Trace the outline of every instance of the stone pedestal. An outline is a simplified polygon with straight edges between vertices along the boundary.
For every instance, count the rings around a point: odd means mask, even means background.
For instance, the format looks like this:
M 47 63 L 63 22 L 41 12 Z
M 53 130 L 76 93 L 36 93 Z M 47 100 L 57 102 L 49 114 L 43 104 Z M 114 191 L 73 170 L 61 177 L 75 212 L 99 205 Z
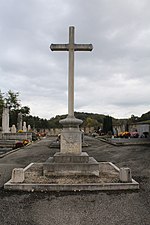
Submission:
M 82 150 L 81 147 L 82 149 L 81 133 L 80 131 L 75 128 L 64 128 L 62 132 L 61 131 L 61 136 L 60 149 L 61 153 L 65 153 L 80 154 Z
M 67 117 L 66 119 L 62 120 L 60 120 L 60 122 L 63 126 L 63 131 L 61 133 L 61 139 L 60 152 L 64 154 L 70 154 L 76 155 L 81 154 L 82 150 L 82 140 L 81 136 L 82 134 L 80 130 L 79 131 L 79 126 L 82 122 L 82 120 L 77 119 L 74 117 Z
M 80 129 L 79 131 L 79 126 L 82 122 L 82 120 L 77 119 L 74 117 L 67 117 L 66 119 L 62 120 L 60 120 L 60 122 L 63 126 L 63 131 L 61 132 L 60 151 L 63 154 L 71 154 L 76 155 L 81 154 L 82 150 L 82 141 L 81 134 L 82 136 Z
M 99 176 L 99 163 L 92 157 L 88 157 L 88 162 L 71 162 L 69 163 L 65 162 L 57 163 L 56 161 L 55 163 L 53 158 L 49 158 L 49 159 L 50 160 L 43 164 L 43 175 L 47 177 L 50 176 L 64 176 L 87 175 L 87 176 L 92 175 Z M 78 160 L 80 161 L 81 158 L 79 156 Z M 73 159 L 74 161 L 74 158 Z
M 74 117 L 68 117 L 65 119 L 60 121 L 60 122 L 63 126 L 63 130 L 61 133 L 61 137 L 60 152 L 56 153 L 54 156 L 49 158 L 43 165 L 43 172 L 44 176 L 53 176 L 53 175 L 57 176 L 84 175 L 94 175 L 99 176 L 99 164 L 93 157 L 89 157 L 87 153 L 86 152 L 82 152 L 82 133 L 79 129 L 79 126 L 82 122 L 82 120 L 77 119 Z

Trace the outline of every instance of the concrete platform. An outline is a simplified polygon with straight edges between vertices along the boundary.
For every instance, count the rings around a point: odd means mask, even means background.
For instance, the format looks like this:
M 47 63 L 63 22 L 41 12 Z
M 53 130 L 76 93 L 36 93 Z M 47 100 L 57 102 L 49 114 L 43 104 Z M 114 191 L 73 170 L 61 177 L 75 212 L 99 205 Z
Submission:
M 120 169 L 110 162 L 99 162 L 99 176 L 83 176 L 85 175 L 80 176 L 76 175 L 72 176 L 44 176 L 43 173 L 43 168 L 44 164 L 42 163 L 31 163 L 30 165 L 23 169 L 24 173 L 24 181 L 18 182 L 14 182 L 16 179 L 15 180 L 13 176 L 6 184 L 5 182 L 4 188 L 8 190 L 12 190 L 31 191 L 31 192 L 36 191 L 77 191 L 107 191 L 114 190 L 112 191 L 127 190 L 135 190 L 139 189 L 139 183 L 138 183 L 133 179 L 132 178 L 130 182 L 123 182 L 119 180 L 119 177 Z M 21 180 L 22 178 L 22 169 L 20 170 L 21 174 Z
M 60 176 L 75 175 L 94 175 L 98 176 L 99 174 L 99 165 L 97 161 L 92 157 L 89 157 L 89 161 L 84 163 L 77 163 L 79 162 L 73 163 L 64 163 L 66 162 L 59 163 L 53 162 L 55 163 L 44 163 L 43 166 L 43 175 L 46 176 L 51 176 L 51 175 L 55 176 L 62 175 Z

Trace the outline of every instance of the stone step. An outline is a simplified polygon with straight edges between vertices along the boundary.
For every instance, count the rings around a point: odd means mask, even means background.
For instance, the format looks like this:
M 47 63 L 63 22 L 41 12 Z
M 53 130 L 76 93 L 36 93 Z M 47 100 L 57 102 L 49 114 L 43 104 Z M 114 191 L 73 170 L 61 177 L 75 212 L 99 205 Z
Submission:
M 80 154 L 75 155 L 77 154 L 72 155 L 74 154 L 66 154 L 59 152 L 57 153 L 53 156 L 53 161 L 56 163 L 88 163 L 89 161 L 89 157 L 87 153 L 85 152 L 83 152 Z
M 45 176 L 49 176 L 53 175 L 57 176 L 62 175 L 62 176 L 71 175 L 94 175 L 99 176 L 99 164 L 93 157 L 89 157 L 89 161 L 86 163 L 55 163 L 57 162 L 49 163 L 44 163 L 43 166 L 43 175 Z

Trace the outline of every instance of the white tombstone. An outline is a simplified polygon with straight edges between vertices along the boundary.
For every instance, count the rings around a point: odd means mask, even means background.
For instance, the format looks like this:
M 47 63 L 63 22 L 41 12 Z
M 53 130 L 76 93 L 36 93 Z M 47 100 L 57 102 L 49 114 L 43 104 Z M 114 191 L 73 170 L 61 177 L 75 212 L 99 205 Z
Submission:
M 26 122 L 24 120 L 23 125 L 23 132 L 27 132 Z
M 5 108 L 7 107 L 3 108 L 2 121 L 2 133 L 9 133 L 9 108 Z
M 16 133 L 16 126 L 14 125 L 12 125 L 11 129 L 11 133 Z
M 29 124 L 27 130 L 30 131 L 31 131 L 31 126 Z

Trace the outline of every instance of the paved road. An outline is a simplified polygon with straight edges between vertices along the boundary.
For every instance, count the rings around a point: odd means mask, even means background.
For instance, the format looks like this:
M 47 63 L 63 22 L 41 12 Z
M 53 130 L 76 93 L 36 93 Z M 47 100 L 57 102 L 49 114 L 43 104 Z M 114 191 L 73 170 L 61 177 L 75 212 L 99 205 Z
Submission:
M 79 225 L 150 225 L 150 150 L 149 146 L 136 146 L 116 147 L 92 138 L 88 138 L 87 142 L 91 145 L 87 148 L 83 148 L 83 151 L 87 151 L 90 156 L 94 156 L 99 161 L 109 161 L 113 162 L 118 166 L 127 166 L 131 168 L 133 176 L 140 184 L 140 191 L 112 192 L 69 192 L 53 193 L 55 192 L 47 193 L 34 193 L 14 192 L 4 191 L 2 186 L 10 177 L 12 168 L 17 167 L 23 167 L 27 165 L 31 162 L 44 162 L 48 157 L 53 155 L 59 149 L 53 149 L 48 147 L 51 140 L 46 139 L 29 146 L 5 157 L 0 159 L 0 225 Z

